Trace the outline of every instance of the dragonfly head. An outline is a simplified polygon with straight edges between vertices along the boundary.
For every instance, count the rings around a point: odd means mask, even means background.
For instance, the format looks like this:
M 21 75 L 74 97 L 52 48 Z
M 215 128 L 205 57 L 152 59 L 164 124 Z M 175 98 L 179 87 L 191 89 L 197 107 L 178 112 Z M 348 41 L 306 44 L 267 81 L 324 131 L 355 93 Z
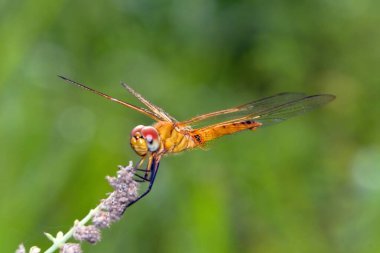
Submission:
M 158 132 L 154 127 L 150 126 L 137 125 L 131 132 L 130 143 L 130 144 L 133 150 L 140 156 L 144 156 L 149 152 L 156 152 L 160 147 L 160 138 Z

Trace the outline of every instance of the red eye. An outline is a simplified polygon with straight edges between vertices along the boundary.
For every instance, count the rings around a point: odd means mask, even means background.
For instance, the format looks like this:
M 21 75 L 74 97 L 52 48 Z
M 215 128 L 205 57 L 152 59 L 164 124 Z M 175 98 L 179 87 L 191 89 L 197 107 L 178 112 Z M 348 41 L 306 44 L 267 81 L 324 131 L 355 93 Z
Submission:
M 135 136 L 137 132 L 138 133 L 141 133 L 141 129 L 145 126 L 142 125 L 139 125 L 135 127 L 131 132 L 131 136 Z
M 154 141 L 159 139 L 159 136 L 157 131 L 154 127 L 148 126 L 141 128 L 141 133 L 146 140 L 150 143 Z
M 160 144 L 160 140 L 159 135 L 157 131 L 154 127 L 148 126 L 147 127 L 143 127 L 141 130 L 141 133 L 144 138 L 146 141 L 148 148 L 149 151 L 152 152 L 159 150 Z

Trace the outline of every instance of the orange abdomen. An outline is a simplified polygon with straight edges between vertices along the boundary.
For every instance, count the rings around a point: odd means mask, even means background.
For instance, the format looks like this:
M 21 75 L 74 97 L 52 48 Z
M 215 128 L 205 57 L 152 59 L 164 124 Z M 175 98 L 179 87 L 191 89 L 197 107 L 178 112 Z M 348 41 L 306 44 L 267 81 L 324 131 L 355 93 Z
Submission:
M 261 123 L 250 120 L 246 120 L 246 121 L 231 123 L 222 123 L 215 125 L 202 128 L 191 131 L 191 135 L 197 143 L 199 145 L 205 144 L 207 142 L 215 139 L 222 136 L 235 133 L 240 131 L 247 130 L 254 130 L 262 125 Z

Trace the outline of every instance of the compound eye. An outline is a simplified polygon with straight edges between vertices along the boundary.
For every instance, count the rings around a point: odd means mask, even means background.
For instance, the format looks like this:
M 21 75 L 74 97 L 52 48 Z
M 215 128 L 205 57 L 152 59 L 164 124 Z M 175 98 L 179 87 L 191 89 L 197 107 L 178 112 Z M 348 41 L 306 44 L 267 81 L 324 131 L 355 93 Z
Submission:
M 131 132 L 130 137 L 130 144 L 133 150 L 140 156 L 144 156 L 147 154 L 148 150 L 147 144 L 143 137 L 141 133 L 141 129 L 145 126 L 141 125 L 137 125 Z
M 148 149 L 150 152 L 154 152 L 158 150 L 160 146 L 160 139 L 159 135 L 157 131 L 154 127 L 148 126 L 141 128 L 141 133 L 144 138 L 146 141 L 148 148 Z
M 139 125 L 134 128 L 133 129 L 131 132 L 131 137 L 141 136 L 141 131 L 144 126 L 143 125 Z

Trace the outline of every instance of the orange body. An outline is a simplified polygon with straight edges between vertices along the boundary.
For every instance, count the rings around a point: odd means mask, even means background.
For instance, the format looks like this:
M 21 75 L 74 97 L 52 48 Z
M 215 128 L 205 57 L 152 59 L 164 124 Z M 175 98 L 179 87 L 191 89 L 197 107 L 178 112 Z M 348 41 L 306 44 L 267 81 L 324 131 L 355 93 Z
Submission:
M 240 131 L 247 130 L 254 130 L 262 124 L 251 120 L 246 120 L 241 122 L 219 124 L 215 126 L 211 127 L 206 127 L 199 129 L 192 130 L 189 126 L 183 125 L 180 123 L 174 123 L 163 121 L 159 121 L 152 126 L 158 131 L 161 139 L 161 150 L 165 153 L 176 153 L 201 146 L 210 141 L 222 136 L 235 133 Z

